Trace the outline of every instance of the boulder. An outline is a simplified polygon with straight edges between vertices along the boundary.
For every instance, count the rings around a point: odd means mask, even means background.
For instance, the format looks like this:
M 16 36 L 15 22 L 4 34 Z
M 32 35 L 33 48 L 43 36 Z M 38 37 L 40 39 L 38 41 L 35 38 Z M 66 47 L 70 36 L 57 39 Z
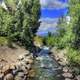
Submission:
M 25 64 L 32 64 L 33 62 L 33 60 L 25 58 L 27 59 L 23 60 L 27 63 Z
M 76 76 L 76 79 L 79 80 L 80 80 L 80 75 Z
M 33 56 L 31 55 L 26 57 L 28 59 L 33 59 Z
M 69 68 L 67 67 L 63 67 L 63 72 L 68 72 L 69 70 Z
M 27 75 L 29 71 L 24 67 L 26 66 L 22 66 L 22 68 L 23 72 Z
M 18 74 L 16 75 L 14 80 L 26 80 L 26 76 L 25 76 L 24 72 L 18 72 Z
M 73 75 L 72 74 L 67 72 L 68 73 L 63 73 L 62 76 L 66 78 L 73 78 Z
M 27 51 L 28 52 L 24 53 L 24 55 L 25 57 L 30 55 L 31 54 Z
M 4 77 L 4 80 L 14 80 L 14 76 L 10 73 L 8 74 Z
M 0 80 L 3 80 L 4 74 L 0 73 Z
M 64 79 L 67 80 L 71 80 L 73 79 L 67 78 Z
M 10 69 L 14 70 L 16 68 L 15 64 L 10 64 Z
M 19 61 L 24 59 L 26 57 L 24 55 L 20 55 L 18 58 Z
M 35 70 L 30 70 L 29 73 L 29 75 L 27 76 L 31 77 L 35 77 L 36 73 L 35 75 Z
M 7 65 L 3 67 L 2 72 L 3 73 L 6 75 L 7 74 L 10 72 L 11 72 L 10 65 Z
M 30 70 L 31 68 L 31 64 L 27 64 L 29 65 L 26 65 L 26 69 Z

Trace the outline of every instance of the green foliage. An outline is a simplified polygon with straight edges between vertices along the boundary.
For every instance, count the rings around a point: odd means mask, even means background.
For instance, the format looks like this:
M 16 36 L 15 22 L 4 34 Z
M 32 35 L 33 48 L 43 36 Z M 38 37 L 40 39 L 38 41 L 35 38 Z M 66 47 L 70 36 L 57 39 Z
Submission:
M 71 65 L 75 66 L 80 65 L 80 51 L 76 51 L 75 49 L 71 48 L 67 48 L 68 54 L 67 55 L 70 62 L 70 66 Z
M 8 39 L 5 37 L 0 37 L 0 45 L 7 45 L 8 43 Z
M 35 38 L 33 38 L 39 26 L 38 23 L 39 23 L 38 20 L 40 17 L 40 13 L 39 15 L 40 11 L 40 7 L 39 0 L 21 0 L 21 4 L 19 0 L 15 1 L 17 0 L 6 0 L 5 2 L 8 8 L 8 11 L 4 10 L 6 9 L 0 8 L 0 36 L 5 36 L 11 41 L 18 41 L 27 47 L 28 47 L 32 46 L 33 42 L 33 39 Z

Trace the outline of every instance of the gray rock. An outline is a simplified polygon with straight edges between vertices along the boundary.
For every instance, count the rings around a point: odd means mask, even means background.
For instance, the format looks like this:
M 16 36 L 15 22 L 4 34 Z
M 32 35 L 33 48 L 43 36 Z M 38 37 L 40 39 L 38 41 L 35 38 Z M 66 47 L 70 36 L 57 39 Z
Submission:
M 69 68 L 67 67 L 63 67 L 63 72 L 68 72 L 69 70 Z
M 66 78 L 73 78 L 73 75 L 72 74 L 67 72 L 68 73 L 63 73 L 62 76 Z
M 2 63 L 1 65 L 0 63 L 0 69 L 4 68 L 3 67 Z
M 25 74 L 28 74 L 28 70 L 24 67 L 26 66 L 22 66 L 22 69 Z
M 31 64 L 27 64 L 29 65 L 26 65 L 26 69 L 30 70 L 31 68 Z
M 19 61 L 24 59 L 26 57 L 24 55 L 20 55 L 18 58 Z
M 80 80 L 80 75 L 79 75 L 75 78 L 77 78 L 77 80 Z
M 25 65 L 29 64 L 32 64 L 33 62 L 33 60 L 31 59 L 26 58 L 25 60 L 24 58 L 24 62 L 27 64 Z
M 24 77 L 25 73 L 24 75 L 24 72 L 18 72 L 17 76 L 22 77 Z
M 18 76 L 15 76 L 14 80 L 27 80 L 25 75 L 23 78 Z
M 20 72 L 15 76 L 15 80 L 26 80 L 26 76 L 25 76 L 24 72 Z
M 24 53 L 24 55 L 25 57 L 30 55 L 31 54 L 27 51 L 28 52 Z
M 67 78 L 64 79 L 67 80 L 71 80 L 73 79 Z
M 13 80 L 14 78 L 12 74 L 7 74 L 4 78 L 4 80 Z
M 0 80 L 3 80 L 4 74 L 0 74 Z
M 13 70 L 12 73 L 14 75 L 16 75 L 18 71 L 17 69 L 15 70 Z

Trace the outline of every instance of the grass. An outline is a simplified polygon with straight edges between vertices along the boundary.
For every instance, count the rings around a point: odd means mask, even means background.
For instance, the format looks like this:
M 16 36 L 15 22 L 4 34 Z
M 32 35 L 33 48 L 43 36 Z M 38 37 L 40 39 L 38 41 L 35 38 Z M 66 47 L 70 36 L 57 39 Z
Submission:
M 78 51 L 72 48 L 68 48 L 67 51 L 68 51 L 67 55 L 69 60 L 71 64 L 75 66 L 76 65 L 80 65 L 80 51 Z
M 8 39 L 5 37 L 0 37 L 0 45 L 7 45 L 8 43 Z

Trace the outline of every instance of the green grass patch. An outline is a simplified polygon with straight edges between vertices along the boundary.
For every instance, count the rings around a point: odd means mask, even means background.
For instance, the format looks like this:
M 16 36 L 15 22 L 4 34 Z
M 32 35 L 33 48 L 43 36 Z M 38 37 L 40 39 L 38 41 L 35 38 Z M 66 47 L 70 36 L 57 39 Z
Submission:
M 8 43 L 8 39 L 5 37 L 0 37 L 0 45 L 7 45 Z
M 80 65 L 80 51 L 78 51 L 72 48 L 68 48 L 68 52 L 67 55 L 69 60 L 71 64 L 71 65 L 75 66 Z

